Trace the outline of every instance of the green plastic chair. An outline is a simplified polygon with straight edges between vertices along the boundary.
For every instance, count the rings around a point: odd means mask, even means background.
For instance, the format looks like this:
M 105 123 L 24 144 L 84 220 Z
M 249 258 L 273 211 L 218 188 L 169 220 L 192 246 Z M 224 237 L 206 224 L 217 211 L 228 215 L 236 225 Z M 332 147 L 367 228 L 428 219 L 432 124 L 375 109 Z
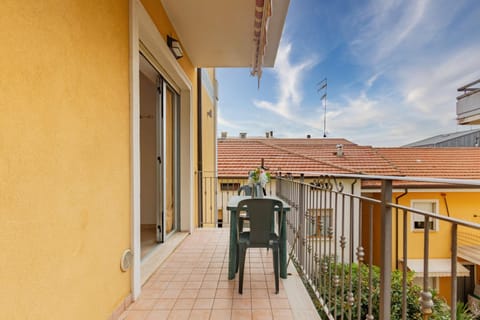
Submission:
M 278 200 L 263 198 L 255 198 L 251 199 L 246 199 L 239 202 L 237 208 L 237 218 L 239 218 L 240 212 L 247 210 L 249 215 L 250 225 L 249 231 L 242 232 L 237 223 L 237 234 L 238 254 L 237 259 L 239 270 L 239 293 L 243 294 L 243 284 L 245 261 L 246 253 L 248 248 L 271 248 L 273 253 L 273 262 L 275 278 L 275 293 L 278 294 L 279 290 L 279 246 L 280 232 L 275 232 L 275 220 L 274 215 L 278 212 L 283 210 L 282 202 Z M 279 220 L 278 228 L 280 231 L 281 222 Z

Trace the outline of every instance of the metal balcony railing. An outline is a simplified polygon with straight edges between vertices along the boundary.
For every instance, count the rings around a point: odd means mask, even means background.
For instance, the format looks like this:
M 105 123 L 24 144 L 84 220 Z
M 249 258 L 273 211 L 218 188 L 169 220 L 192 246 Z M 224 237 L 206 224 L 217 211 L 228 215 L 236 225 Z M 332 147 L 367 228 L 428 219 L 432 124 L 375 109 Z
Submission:
M 276 195 L 290 204 L 291 209 L 287 216 L 287 234 L 289 249 L 289 263 L 294 262 L 318 301 L 320 313 L 327 319 L 387 320 L 392 319 L 457 319 L 457 277 L 459 273 L 457 259 L 480 248 L 480 224 L 454 218 L 454 212 L 449 216 L 441 215 L 417 208 L 398 205 L 392 198 L 399 182 L 406 182 L 436 185 L 441 184 L 468 186 L 472 188 L 480 188 L 480 181 L 353 175 L 326 175 L 310 173 L 284 176 L 278 174 L 269 185 L 268 193 Z M 202 184 L 204 192 L 203 206 L 206 210 L 202 213 L 204 224 L 218 225 L 219 211 L 223 211 L 223 218 L 227 218 L 226 207 L 229 197 L 238 193 L 235 188 L 246 183 L 246 179 L 217 178 L 214 173 L 209 177 L 202 175 Z M 437 254 L 431 251 L 432 232 L 441 222 L 442 230 L 449 230 L 447 238 L 443 239 L 450 249 L 449 264 L 450 299 L 444 302 L 431 287 L 430 269 L 434 267 L 429 259 Z M 415 246 L 422 248 L 422 286 L 414 285 L 413 275 L 409 268 L 409 243 L 412 239 L 412 220 L 421 231 L 416 233 Z M 366 180 L 371 188 L 367 190 L 362 185 Z M 396 253 L 394 242 L 398 242 Z M 207 194 L 212 189 L 214 194 Z
M 458 89 L 459 92 L 463 92 L 463 94 L 457 97 L 457 102 L 456 106 L 457 118 L 458 123 L 463 125 L 470 124 L 480 124 L 480 79 L 459 88 Z

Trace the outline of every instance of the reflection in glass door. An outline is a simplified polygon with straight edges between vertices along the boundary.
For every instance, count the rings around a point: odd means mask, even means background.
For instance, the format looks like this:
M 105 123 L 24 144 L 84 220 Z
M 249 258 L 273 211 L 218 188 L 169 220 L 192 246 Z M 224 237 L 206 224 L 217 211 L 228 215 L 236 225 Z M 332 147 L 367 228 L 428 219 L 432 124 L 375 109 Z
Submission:
M 179 177 L 178 170 L 179 157 L 178 152 L 178 129 L 179 96 L 171 85 L 167 83 L 158 70 L 144 56 L 140 55 L 140 164 L 141 168 L 140 185 L 141 211 L 141 245 L 142 257 L 155 248 L 156 244 L 164 242 L 166 236 L 177 230 L 179 225 L 178 186 Z
M 179 223 L 178 214 L 179 210 L 178 205 L 178 196 L 177 187 L 178 183 L 177 164 L 179 163 L 178 154 L 178 125 L 179 95 L 174 91 L 172 87 L 167 84 L 164 87 L 164 96 L 165 106 L 164 111 L 165 117 L 164 121 L 165 129 L 165 149 L 164 147 L 165 155 L 165 216 L 165 233 L 168 235 L 173 231 L 177 230 Z

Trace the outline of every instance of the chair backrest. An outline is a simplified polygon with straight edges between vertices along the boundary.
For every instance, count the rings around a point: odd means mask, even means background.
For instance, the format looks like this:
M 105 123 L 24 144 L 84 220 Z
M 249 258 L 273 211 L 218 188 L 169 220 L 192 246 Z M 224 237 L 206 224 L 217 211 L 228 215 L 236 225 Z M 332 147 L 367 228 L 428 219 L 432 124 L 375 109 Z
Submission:
M 252 187 L 248 185 L 242 185 L 238 190 L 238 195 L 241 195 L 242 193 L 246 196 L 251 196 L 252 194 Z
M 249 239 L 251 247 L 267 247 L 271 238 L 270 236 L 274 229 L 275 218 L 274 217 L 275 213 L 283 210 L 282 202 L 278 200 L 265 198 L 254 198 L 252 199 L 246 199 L 239 202 L 237 209 L 237 215 L 240 215 L 241 211 L 247 210 L 248 212 L 250 226 Z M 279 225 L 282 221 L 278 221 Z

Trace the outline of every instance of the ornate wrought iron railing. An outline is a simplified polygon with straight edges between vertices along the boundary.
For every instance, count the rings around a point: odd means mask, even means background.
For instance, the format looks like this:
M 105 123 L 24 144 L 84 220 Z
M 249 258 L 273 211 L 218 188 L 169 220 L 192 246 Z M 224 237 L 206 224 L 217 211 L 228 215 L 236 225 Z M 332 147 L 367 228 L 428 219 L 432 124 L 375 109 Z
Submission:
M 468 244 L 480 247 L 480 224 L 397 204 L 392 201 L 394 190 L 393 185 L 399 183 L 399 179 L 405 183 L 437 185 L 459 185 L 480 188 L 480 181 L 387 177 L 356 175 L 317 175 L 309 173 L 307 178 L 303 175 L 276 176 L 276 193 L 293 207 L 287 217 L 287 232 L 291 258 L 302 271 L 305 278 L 318 299 L 322 311 L 328 319 L 383 319 L 457 319 L 457 269 L 458 227 L 469 231 Z M 450 248 L 450 307 L 437 296 L 430 286 L 429 277 L 429 259 L 432 255 L 430 241 L 432 230 L 441 222 L 450 228 L 450 239 L 444 239 Z M 415 216 L 415 227 L 422 229 L 423 240 L 413 245 L 423 247 L 423 284 L 420 288 L 412 283 L 412 273 L 408 271 L 409 247 L 408 242 L 411 237 L 411 223 Z M 395 270 L 398 264 L 394 255 L 394 225 L 403 258 L 399 270 Z M 372 192 L 362 192 L 361 184 L 367 182 L 372 188 Z

